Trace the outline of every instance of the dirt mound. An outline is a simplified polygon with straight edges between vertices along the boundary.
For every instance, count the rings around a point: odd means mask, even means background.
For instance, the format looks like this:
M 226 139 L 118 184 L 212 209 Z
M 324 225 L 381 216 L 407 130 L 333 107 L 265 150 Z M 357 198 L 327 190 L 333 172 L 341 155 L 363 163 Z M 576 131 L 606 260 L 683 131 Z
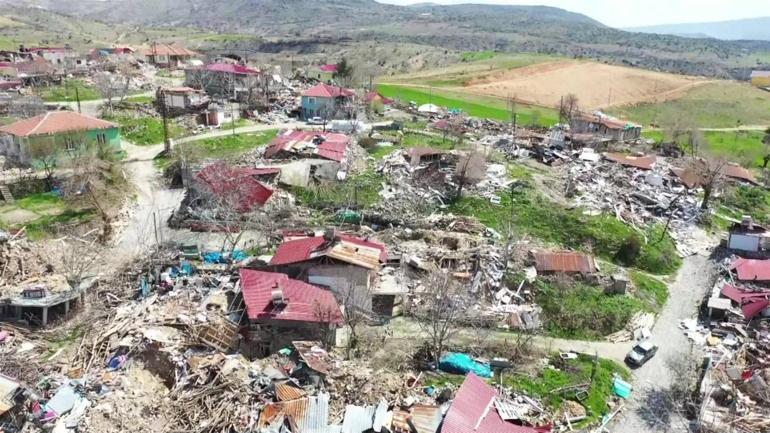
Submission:
M 677 98 L 692 87 L 708 81 L 698 78 L 650 71 L 641 69 L 580 61 L 560 61 L 539 64 L 498 72 L 469 81 L 465 89 L 470 93 L 504 97 L 513 97 L 539 105 L 558 106 L 561 97 L 570 93 L 576 94 L 583 109 L 594 109 L 610 106 L 671 99 Z

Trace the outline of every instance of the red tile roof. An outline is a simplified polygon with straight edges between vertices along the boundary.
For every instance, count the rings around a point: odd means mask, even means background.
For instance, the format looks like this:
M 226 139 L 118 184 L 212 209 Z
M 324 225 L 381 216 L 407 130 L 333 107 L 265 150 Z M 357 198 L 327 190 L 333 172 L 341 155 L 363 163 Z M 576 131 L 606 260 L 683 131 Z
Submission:
M 770 281 L 770 260 L 761 260 L 738 258 L 731 266 L 732 270 L 736 271 L 738 280 L 743 281 Z
M 313 97 L 327 98 L 350 97 L 354 96 L 356 94 L 353 90 L 344 88 L 337 86 L 333 86 L 322 83 L 310 88 L 302 94 L 302 96 Z
M 330 291 L 296 280 L 291 279 L 285 274 L 266 272 L 247 269 L 240 269 L 240 282 L 248 318 L 252 320 L 281 320 L 341 324 L 342 318 L 339 305 Z M 272 295 L 274 290 L 280 290 L 285 301 L 285 307 L 277 307 L 273 304 Z
M 244 169 L 244 172 L 252 176 L 268 175 L 273 174 L 279 174 L 281 171 L 281 169 L 276 167 L 258 167 L 256 168 L 248 169 Z
M 537 429 L 513 424 L 502 419 L 496 409 L 494 403 L 497 393 L 495 389 L 473 373 L 469 373 L 456 395 L 443 421 L 441 433 L 538 433 Z
M 334 255 L 326 240 L 323 236 L 315 236 L 285 241 L 279 246 L 272 258 L 270 265 L 282 265 L 302 262 L 322 256 L 330 256 L 345 261 L 345 258 L 340 255 Z M 349 235 L 341 234 L 337 234 L 341 242 L 380 251 L 377 258 L 381 263 L 387 261 L 387 251 L 385 245 L 374 241 L 357 238 Z
M 314 141 L 320 141 L 320 144 L 315 145 L 315 155 L 324 158 L 340 162 L 344 159 L 347 147 L 350 143 L 350 139 L 347 135 L 338 133 L 328 133 L 320 134 L 316 132 L 308 131 L 295 130 L 280 135 L 275 138 L 268 147 L 265 152 L 265 158 L 272 158 L 280 152 L 285 151 L 289 152 L 295 149 L 299 151 L 311 149 Z
M 622 165 L 629 166 L 646 170 L 651 170 L 656 162 L 656 156 L 652 155 L 643 156 L 641 157 L 616 153 L 607 153 L 603 155 L 605 159 L 618 163 Z
M 379 93 L 375 91 L 371 91 L 373 92 L 368 92 L 365 97 L 365 99 L 367 103 L 371 103 L 372 101 L 379 100 L 385 105 L 389 105 L 393 103 L 393 100 L 385 97 Z
M 31 118 L 18 121 L 11 124 L 0 127 L 0 132 L 6 133 L 16 136 L 23 137 L 52 134 L 114 128 L 118 126 L 116 124 L 89 116 L 74 112 L 68 111 L 51 111 Z
M 589 255 L 581 253 L 568 251 L 556 252 L 539 251 L 533 253 L 535 260 L 535 266 L 538 271 L 553 272 L 568 272 L 591 273 L 596 271 L 595 259 Z
M 209 64 L 205 66 L 206 70 L 214 72 L 219 72 L 230 73 L 240 75 L 258 75 L 261 71 L 240 65 L 227 63 L 215 63 L 213 64 Z
M 257 206 L 264 205 L 273 194 L 273 190 L 251 177 L 250 169 L 246 169 L 238 167 L 231 167 L 225 163 L 220 161 L 215 163 L 211 164 L 200 171 L 197 176 L 199 180 L 205 184 L 213 194 L 223 198 L 232 198 L 236 203 L 240 212 L 248 212 Z

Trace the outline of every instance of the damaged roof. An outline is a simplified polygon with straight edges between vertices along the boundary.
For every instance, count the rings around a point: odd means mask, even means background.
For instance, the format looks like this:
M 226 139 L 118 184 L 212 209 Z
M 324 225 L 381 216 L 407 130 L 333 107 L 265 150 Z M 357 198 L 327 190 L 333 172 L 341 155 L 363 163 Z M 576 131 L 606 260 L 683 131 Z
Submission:
M 252 177 L 252 169 L 237 167 L 232 167 L 221 160 L 205 167 L 197 174 L 197 178 L 208 187 L 213 194 L 222 198 L 232 197 L 237 202 L 238 210 L 245 213 L 250 211 L 256 207 L 264 205 L 273 194 L 273 190 L 263 184 Z
M 282 320 L 308 322 L 342 324 L 342 319 L 340 308 L 331 292 L 316 286 L 301 281 L 290 279 L 286 274 L 259 271 L 247 269 L 241 269 L 240 273 L 242 290 L 248 318 L 252 320 Z M 283 303 L 274 302 L 274 295 L 280 295 Z
M 140 49 L 141 53 L 147 56 L 161 55 L 176 56 L 196 56 L 200 54 L 181 46 L 163 43 L 154 43 L 149 47 L 144 47 Z
M 332 98 L 347 97 L 351 97 L 356 94 L 353 90 L 337 86 L 333 86 L 323 83 L 312 87 L 304 92 L 301 96 L 309 97 Z
M 655 155 L 636 156 L 618 153 L 605 153 L 603 158 L 623 165 L 647 170 L 651 170 L 656 162 L 657 159 Z
M 770 281 L 770 260 L 762 260 L 738 258 L 731 264 L 731 270 L 735 271 L 737 275 L 737 279 L 741 281 Z
M 258 424 L 258 428 L 262 429 L 268 426 L 277 424 L 285 417 L 290 418 L 297 427 L 297 432 L 308 433 L 327 433 L 329 430 L 328 420 L 330 395 L 325 392 L 321 392 L 315 397 L 307 397 L 299 399 L 268 404 L 261 410 Z
M 339 162 L 343 161 L 351 138 L 344 134 L 338 133 L 320 133 L 309 131 L 293 130 L 277 136 L 270 144 L 265 152 L 265 158 L 272 158 L 282 151 L 297 153 L 307 152 L 308 154 Z
M 440 433 L 539 433 L 534 428 L 517 425 L 504 421 L 499 414 L 493 403 L 497 395 L 497 391 L 473 373 L 468 373 L 462 385 L 458 391 L 446 415 Z
M 700 170 L 693 167 L 685 168 L 672 168 L 671 170 L 680 180 L 686 187 L 691 189 L 702 186 L 706 181 Z M 729 162 L 723 165 L 720 171 L 725 176 L 734 179 L 751 183 L 756 185 L 757 181 L 753 174 L 748 170 L 736 163 Z M 707 162 L 701 160 L 700 163 L 703 167 L 705 171 Z
M 77 132 L 102 129 L 117 128 L 116 124 L 89 116 L 70 111 L 50 111 L 43 114 L 30 118 L 22 120 L 0 127 L 0 132 L 7 133 L 19 137 L 26 137 L 71 132 Z
M 594 258 L 592 256 L 582 253 L 570 251 L 553 252 L 543 251 L 536 251 L 532 253 L 535 260 L 535 268 L 541 272 L 553 272 L 582 273 L 586 274 L 596 272 L 596 266 Z
M 770 297 L 770 291 L 753 291 L 735 286 L 730 284 L 725 284 L 722 289 L 721 292 L 724 296 L 739 304 L 743 304 L 754 300 L 769 299 Z
M 394 433 L 436 433 L 442 420 L 441 408 L 436 406 L 422 405 L 415 405 L 408 409 L 394 408 L 393 413 L 391 426 Z
M 213 63 L 205 66 L 205 70 L 213 72 L 218 72 L 229 73 L 237 75 L 257 75 L 261 72 L 258 70 L 241 65 L 228 63 Z
M 282 243 L 276 251 L 270 263 L 272 265 L 282 265 L 302 262 L 324 256 L 333 258 L 351 264 L 371 269 L 378 269 L 381 263 L 387 262 L 387 251 L 384 245 L 380 243 L 343 234 L 337 234 L 334 241 L 330 241 L 323 236 L 316 236 L 289 240 Z

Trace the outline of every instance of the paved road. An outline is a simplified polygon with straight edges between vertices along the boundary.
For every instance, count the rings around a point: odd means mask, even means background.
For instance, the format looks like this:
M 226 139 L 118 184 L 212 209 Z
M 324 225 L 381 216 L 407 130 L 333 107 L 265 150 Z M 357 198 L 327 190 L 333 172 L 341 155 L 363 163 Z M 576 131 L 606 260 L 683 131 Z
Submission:
M 698 254 L 685 259 L 674 284 L 670 286 L 670 298 L 665 308 L 659 317 L 652 331 L 651 341 L 660 347 L 657 355 L 645 365 L 633 372 L 634 384 L 634 391 L 623 412 L 614 419 L 609 430 L 620 433 L 632 433 L 687 432 L 685 420 L 676 414 L 655 407 L 655 404 L 664 404 L 658 392 L 667 390 L 677 378 L 672 376 L 667 365 L 668 360 L 682 356 L 690 351 L 691 344 L 678 327 L 678 323 L 682 319 L 694 316 L 697 312 L 697 307 L 712 286 L 713 264 L 705 255 Z

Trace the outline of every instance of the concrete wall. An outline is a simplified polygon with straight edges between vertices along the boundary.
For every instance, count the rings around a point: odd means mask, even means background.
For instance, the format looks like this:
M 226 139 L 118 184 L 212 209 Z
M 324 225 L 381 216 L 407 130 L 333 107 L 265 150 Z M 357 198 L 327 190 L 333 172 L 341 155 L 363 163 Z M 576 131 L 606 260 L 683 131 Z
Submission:
M 366 310 L 371 310 L 372 307 L 370 289 L 373 278 L 373 271 L 360 267 L 352 265 L 335 264 L 333 265 L 321 265 L 319 264 L 307 269 L 307 281 L 312 284 L 327 287 L 334 292 L 341 301 L 341 304 L 355 305 Z

